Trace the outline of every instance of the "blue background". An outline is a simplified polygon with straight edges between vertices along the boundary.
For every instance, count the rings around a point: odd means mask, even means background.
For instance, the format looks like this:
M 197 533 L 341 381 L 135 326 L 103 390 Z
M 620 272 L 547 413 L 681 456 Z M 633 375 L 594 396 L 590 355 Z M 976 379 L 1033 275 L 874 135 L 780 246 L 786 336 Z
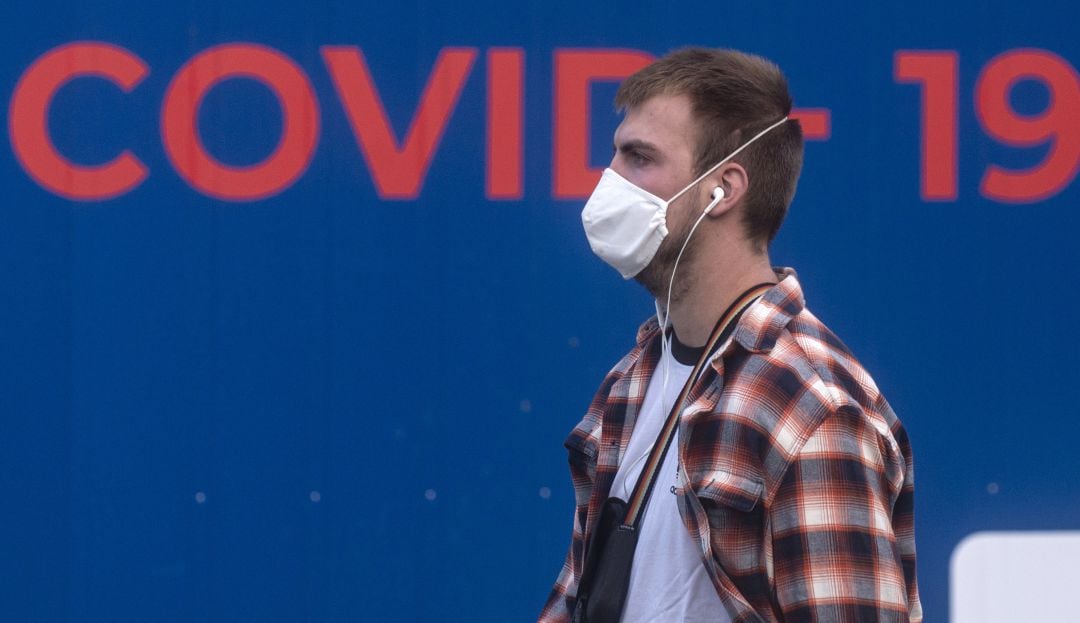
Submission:
M 101 79 L 75 79 L 56 95 L 49 123 L 55 145 L 73 161 L 94 165 L 130 148 L 151 170 L 143 185 L 113 200 L 77 203 L 47 192 L 22 171 L 7 141 L 0 149 L 0 353 L 0 619 L 7 621 L 517 621 L 535 618 L 558 571 L 569 537 L 573 497 L 561 444 L 609 367 L 627 350 L 652 301 L 592 256 L 579 226 L 580 201 L 552 199 L 552 53 L 559 48 L 632 48 L 658 54 L 686 44 L 732 47 L 767 55 L 787 71 L 797 106 L 831 109 L 831 138 L 809 143 L 799 192 L 772 252 L 773 263 L 797 268 L 811 309 L 849 343 L 910 430 L 916 456 L 919 575 L 927 622 L 948 619 L 948 557 L 962 537 L 979 530 L 1080 529 L 1076 405 L 1078 324 L 1077 184 L 1039 203 L 1009 205 L 981 198 L 977 186 L 987 164 L 1023 169 L 1040 161 L 1047 149 L 1000 146 L 982 131 L 973 108 L 974 81 L 987 61 L 1010 49 L 1035 46 L 1080 63 L 1075 6 L 1067 2 L 762 3 L 749 5 L 617 3 L 280 2 L 79 3 L 8 1 L 0 9 L 0 94 L 8 102 L 20 75 L 38 56 L 61 44 L 90 39 L 125 47 L 149 64 L 150 74 L 128 95 Z M 283 193 L 252 204 L 213 200 L 190 188 L 169 165 L 159 134 L 161 100 L 176 70 L 203 49 L 237 40 L 274 47 L 302 67 L 316 90 L 322 122 L 318 148 L 304 176 Z M 477 58 L 416 201 L 381 201 L 319 53 L 319 45 L 360 45 L 398 136 L 403 136 L 440 48 L 475 46 Z M 958 200 L 924 203 L 919 194 L 920 87 L 893 82 L 893 53 L 902 50 L 953 49 L 960 55 Z M 525 50 L 524 198 L 490 202 L 484 197 L 485 51 L 503 45 Z M 274 148 L 282 126 L 277 102 L 259 83 L 236 79 L 212 90 L 199 116 L 210 153 L 232 165 L 258 163 Z M 617 118 L 610 108 L 613 85 L 593 89 L 593 165 L 604 165 Z M 1046 89 L 1026 82 L 1012 91 L 1015 108 L 1033 114 L 1047 105 Z

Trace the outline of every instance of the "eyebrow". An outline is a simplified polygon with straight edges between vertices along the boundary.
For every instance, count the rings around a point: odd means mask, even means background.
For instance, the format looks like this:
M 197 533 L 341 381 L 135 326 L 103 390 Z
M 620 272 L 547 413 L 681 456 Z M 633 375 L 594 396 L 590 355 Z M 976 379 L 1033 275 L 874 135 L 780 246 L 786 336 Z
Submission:
M 620 152 L 624 153 L 633 151 L 644 152 L 651 154 L 656 154 L 660 153 L 660 149 L 654 144 L 638 139 L 632 139 L 624 142 L 620 145 L 613 144 L 613 148 L 616 152 Z

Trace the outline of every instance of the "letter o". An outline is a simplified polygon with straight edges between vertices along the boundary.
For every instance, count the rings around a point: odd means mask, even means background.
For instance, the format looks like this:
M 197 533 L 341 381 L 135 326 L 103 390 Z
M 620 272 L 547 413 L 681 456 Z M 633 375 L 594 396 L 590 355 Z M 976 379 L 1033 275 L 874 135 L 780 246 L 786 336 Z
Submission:
M 166 153 L 180 176 L 196 190 L 211 197 L 232 201 L 252 201 L 266 198 L 282 192 L 302 175 L 314 154 L 319 132 L 319 110 L 311 84 L 302 69 L 286 56 L 274 49 L 249 43 L 237 43 L 213 47 L 198 54 L 179 70 L 167 89 L 162 109 L 161 132 Z M 281 105 L 283 114 L 282 135 L 273 153 L 261 162 L 250 166 L 234 167 L 217 161 L 206 150 L 198 133 L 197 118 L 204 96 L 218 83 L 231 78 L 245 78 L 257 80 L 268 87 Z

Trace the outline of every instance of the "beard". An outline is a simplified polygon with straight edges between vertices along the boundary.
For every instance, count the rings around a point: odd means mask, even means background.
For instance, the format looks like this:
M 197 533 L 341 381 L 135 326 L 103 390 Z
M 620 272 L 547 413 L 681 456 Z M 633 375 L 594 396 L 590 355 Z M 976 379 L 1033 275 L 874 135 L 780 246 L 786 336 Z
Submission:
M 682 299 L 692 288 L 694 282 L 693 273 L 686 270 L 696 259 L 698 246 L 692 238 L 687 244 L 687 239 L 693 227 L 695 219 L 682 219 L 678 225 L 670 230 L 659 246 L 655 255 L 648 265 L 634 277 L 656 300 L 663 302 L 667 299 L 669 285 L 671 289 L 671 299 L 673 303 Z M 680 267 L 684 269 L 684 273 L 679 273 L 675 283 L 670 283 L 677 258 Z M 686 246 L 679 260 L 679 254 L 685 242 Z M 672 211 L 669 206 L 668 217 Z

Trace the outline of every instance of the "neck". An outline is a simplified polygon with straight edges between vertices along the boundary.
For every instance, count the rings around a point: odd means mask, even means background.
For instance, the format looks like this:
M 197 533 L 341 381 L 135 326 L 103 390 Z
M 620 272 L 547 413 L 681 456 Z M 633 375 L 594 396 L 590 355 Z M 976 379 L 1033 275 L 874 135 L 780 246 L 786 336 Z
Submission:
M 681 342 L 690 347 L 704 346 L 721 314 L 745 291 L 758 284 L 777 280 L 766 254 L 727 258 L 725 262 L 713 265 L 724 266 L 721 270 L 702 271 L 699 266 L 688 266 L 687 274 L 693 274 L 693 280 L 677 299 L 671 301 L 670 322 Z

